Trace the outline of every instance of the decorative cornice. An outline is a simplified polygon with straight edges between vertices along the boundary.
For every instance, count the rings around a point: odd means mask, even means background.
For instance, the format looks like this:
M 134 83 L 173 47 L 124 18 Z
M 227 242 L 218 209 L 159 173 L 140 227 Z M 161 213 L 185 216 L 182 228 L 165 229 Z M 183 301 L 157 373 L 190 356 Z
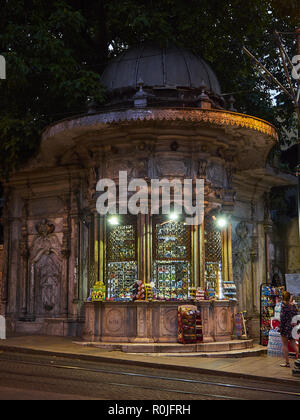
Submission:
M 42 136 L 43 140 L 56 135 L 65 131 L 69 131 L 82 128 L 93 127 L 110 124 L 139 121 L 187 121 L 213 125 L 224 127 L 233 127 L 244 128 L 260 132 L 278 141 L 278 135 L 275 127 L 271 124 L 261 119 L 251 116 L 223 110 L 198 109 L 188 108 L 190 109 L 166 108 L 147 108 L 145 109 L 133 109 L 105 112 L 79 116 L 56 123 L 46 128 Z

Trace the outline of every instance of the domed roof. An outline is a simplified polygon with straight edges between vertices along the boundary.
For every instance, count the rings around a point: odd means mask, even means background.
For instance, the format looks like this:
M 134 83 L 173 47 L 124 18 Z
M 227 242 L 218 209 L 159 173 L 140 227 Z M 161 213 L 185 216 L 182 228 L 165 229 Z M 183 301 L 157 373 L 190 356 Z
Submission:
M 193 89 L 200 89 L 204 82 L 206 86 L 205 90 L 216 95 L 221 95 L 221 89 L 217 77 L 209 65 L 202 59 L 191 52 L 173 45 L 167 48 L 162 48 L 154 46 L 145 46 L 128 49 L 109 63 L 102 76 L 102 83 L 109 91 L 122 90 L 130 88 L 136 89 L 140 78 L 144 83 L 144 87 L 178 89 L 182 88 Z

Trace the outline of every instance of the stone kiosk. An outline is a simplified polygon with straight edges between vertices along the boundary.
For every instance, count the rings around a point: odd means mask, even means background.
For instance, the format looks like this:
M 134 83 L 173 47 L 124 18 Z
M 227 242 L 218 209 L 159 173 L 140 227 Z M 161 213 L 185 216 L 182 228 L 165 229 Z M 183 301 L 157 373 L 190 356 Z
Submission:
M 1 307 L 10 332 L 80 336 L 89 341 L 134 342 L 176 342 L 176 315 L 178 305 L 186 303 L 195 288 L 206 289 L 215 299 L 197 302 L 202 312 L 205 343 L 232 339 L 234 312 L 244 309 L 257 316 L 259 285 L 266 280 L 266 237 L 263 227 L 265 217 L 264 196 L 272 186 L 286 185 L 288 181 L 266 166 L 267 156 L 278 139 L 273 125 L 257 118 L 235 112 L 232 100 L 227 111 L 218 80 L 208 64 L 188 51 L 174 47 L 167 48 L 142 47 L 127 50 L 108 65 L 102 79 L 108 90 L 107 103 L 98 110 L 91 101 L 87 113 L 55 123 L 44 130 L 39 154 L 5 183 L 4 242 L 1 295 Z M 192 179 L 194 189 L 196 179 L 204 179 L 205 218 L 200 225 L 186 226 L 183 214 L 176 221 L 169 215 L 152 215 L 150 197 L 148 214 L 121 215 L 115 224 L 97 212 L 96 204 L 100 193 L 95 189 L 99 180 L 107 178 L 118 184 L 120 171 L 126 173 L 128 182 L 136 178 L 145 180 L 149 188 L 152 179 Z M 157 295 L 157 301 L 143 302 L 130 301 L 130 288 L 137 279 L 147 283 L 153 282 Z M 90 291 L 98 281 L 106 285 L 107 300 L 103 302 L 89 302 Z M 220 215 L 227 221 L 221 226 L 216 224 Z

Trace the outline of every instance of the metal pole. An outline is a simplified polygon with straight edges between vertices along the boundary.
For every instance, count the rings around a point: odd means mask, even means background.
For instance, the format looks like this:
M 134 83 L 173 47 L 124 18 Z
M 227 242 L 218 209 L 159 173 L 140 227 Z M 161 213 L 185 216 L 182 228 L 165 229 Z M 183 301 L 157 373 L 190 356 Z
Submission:
M 297 194 L 298 208 L 298 219 L 299 237 L 300 239 L 300 118 L 298 113 L 298 160 L 297 158 L 298 163 L 296 171 L 296 175 L 298 180 L 297 184 L 298 186 Z M 297 34 L 297 52 L 299 56 L 300 54 L 300 6 L 299 8 L 298 16 L 299 18 L 299 27 L 296 32 Z M 299 96 L 298 103 L 298 108 L 300 111 L 300 98 Z M 298 81 L 299 87 L 300 85 L 300 78 Z
M 298 188 L 297 192 L 298 206 L 298 219 L 299 235 L 299 239 L 300 237 L 300 122 L 299 113 L 298 115 L 298 163 L 297 170 Z M 298 12 L 298 24 L 299 26 L 296 32 L 297 36 L 297 52 L 299 56 L 300 54 L 300 7 L 299 5 Z M 293 374 L 295 376 L 300 376 L 300 356 L 298 352 L 298 360 L 296 360 L 294 365 Z M 300 107 L 300 99 L 299 97 L 298 104 L 297 103 L 299 109 Z M 300 78 L 298 82 L 300 86 Z

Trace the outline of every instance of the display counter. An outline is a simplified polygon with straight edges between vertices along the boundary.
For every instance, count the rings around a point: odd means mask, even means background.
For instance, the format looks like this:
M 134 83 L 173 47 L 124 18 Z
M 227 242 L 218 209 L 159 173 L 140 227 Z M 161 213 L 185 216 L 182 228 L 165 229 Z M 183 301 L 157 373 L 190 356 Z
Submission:
M 203 330 L 203 342 L 209 342 L 226 341 L 232 339 L 234 317 L 236 312 L 236 302 L 228 300 L 204 300 L 199 302 L 191 301 L 155 301 L 149 302 L 145 301 L 123 302 L 103 301 L 105 302 L 85 302 L 85 321 L 83 335 L 83 339 L 87 341 L 102 342 L 167 343 L 177 343 L 177 310 L 179 305 L 190 304 L 196 305 L 201 310 Z

